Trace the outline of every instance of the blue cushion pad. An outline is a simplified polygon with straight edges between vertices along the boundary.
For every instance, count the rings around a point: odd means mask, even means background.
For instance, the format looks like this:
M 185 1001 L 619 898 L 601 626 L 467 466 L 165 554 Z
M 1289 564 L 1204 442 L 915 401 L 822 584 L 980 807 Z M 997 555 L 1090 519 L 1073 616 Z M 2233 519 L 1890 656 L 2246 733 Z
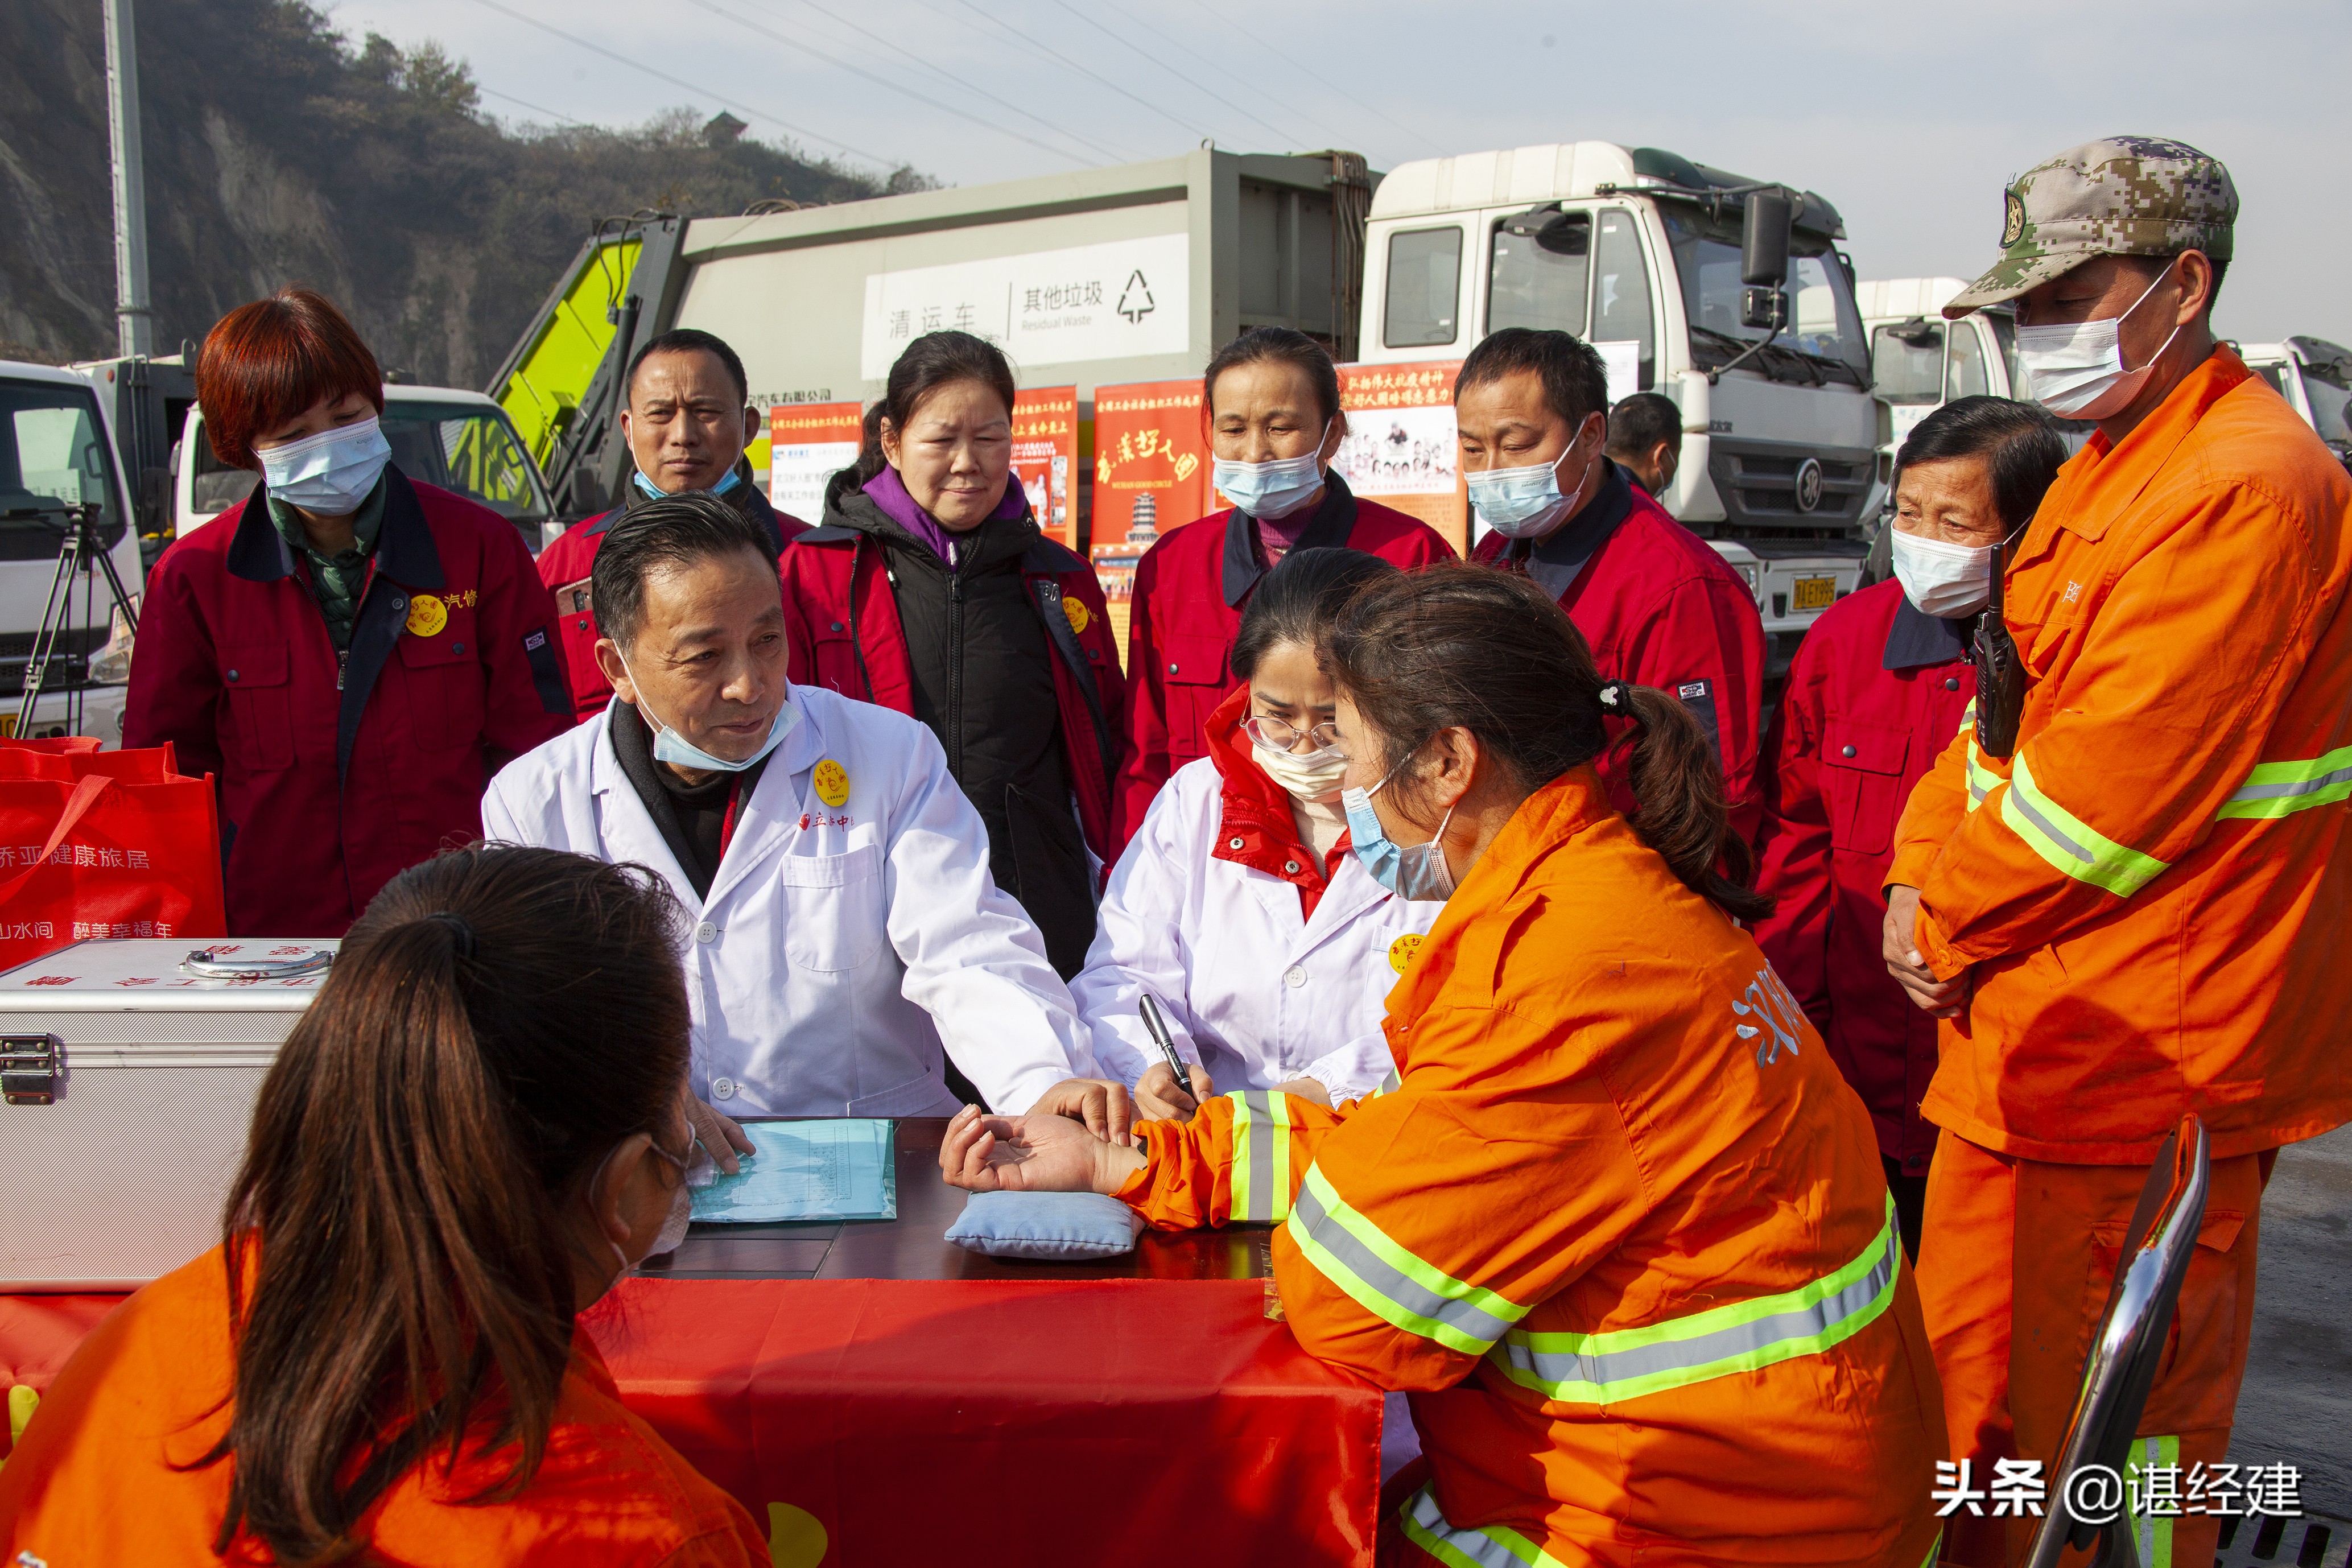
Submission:
M 1144 1226 L 1141 1216 L 1119 1200 L 1091 1193 L 998 1193 L 974 1194 L 945 1238 L 967 1249 L 992 1256 L 1050 1259 L 1098 1258 L 1129 1253 Z

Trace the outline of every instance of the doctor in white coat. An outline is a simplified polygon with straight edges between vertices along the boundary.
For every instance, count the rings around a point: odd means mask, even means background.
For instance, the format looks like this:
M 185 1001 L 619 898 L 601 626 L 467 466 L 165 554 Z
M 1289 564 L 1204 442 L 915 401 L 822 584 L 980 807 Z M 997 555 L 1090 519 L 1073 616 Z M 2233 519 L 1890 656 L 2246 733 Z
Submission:
M 1338 799 L 1345 760 L 1330 744 L 1334 693 L 1314 656 L 1319 624 L 1362 584 L 1396 568 L 1362 552 L 1322 548 L 1289 552 L 1257 585 L 1232 648 L 1232 668 L 1244 681 L 1206 721 L 1207 754 L 1180 769 L 1159 793 L 1109 879 L 1087 963 L 1071 987 L 1091 1027 L 1097 1067 L 1135 1087 L 1139 1116 L 1188 1119 L 1197 1105 L 1181 1088 L 1137 1016 L 1142 992 L 1158 996 L 1199 1094 L 1278 1088 L 1328 1105 L 1367 1095 L 1392 1079 L 1395 1068 L 1381 1027 L 1387 995 L 1443 907 L 1442 900 L 1402 900 L 1375 882 L 1351 851 Z
M 610 529 L 593 567 L 591 594 L 603 635 L 594 651 L 617 696 L 601 715 L 509 763 L 492 782 L 482 806 L 486 837 L 646 865 L 667 879 L 695 920 L 686 976 L 693 1012 L 692 1086 L 703 1101 L 702 1141 L 725 1169 L 748 1143 L 729 1115 L 916 1117 L 951 1114 L 961 1103 L 946 1084 L 942 1048 L 992 1107 L 1059 1110 L 1124 1139 L 1130 1109 L 1124 1086 L 1093 1079 L 1089 1037 L 1022 908 L 992 882 L 983 823 L 950 776 L 939 743 L 924 726 L 894 711 L 789 681 L 775 547 L 766 531 L 704 492 L 686 492 L 636 507 Z

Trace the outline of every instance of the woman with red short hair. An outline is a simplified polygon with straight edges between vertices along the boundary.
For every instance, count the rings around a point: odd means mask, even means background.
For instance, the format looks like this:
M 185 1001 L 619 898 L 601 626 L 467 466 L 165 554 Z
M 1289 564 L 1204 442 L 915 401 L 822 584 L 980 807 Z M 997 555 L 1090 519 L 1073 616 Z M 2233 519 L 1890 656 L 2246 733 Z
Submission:
M 473 502 L 402 475 L 376 423 L 384 400 L 377 361 L 345 318 L 320 294 L 291 287 L 229 312 L 206 337 L 195 377 L 207 435 L 221 460 L 263 476 L 245 503 L 168 549 L 149 576 L 123 721 L 126 746 L 175 745 L 182 767 L 219 775 L 228 927 L 233 935 L 338 936 L 392 877 L 446 845 L 480 836 L 480 794 L 499 765 L 567 729 L 572 716 L 551 598 L 515 526 Z

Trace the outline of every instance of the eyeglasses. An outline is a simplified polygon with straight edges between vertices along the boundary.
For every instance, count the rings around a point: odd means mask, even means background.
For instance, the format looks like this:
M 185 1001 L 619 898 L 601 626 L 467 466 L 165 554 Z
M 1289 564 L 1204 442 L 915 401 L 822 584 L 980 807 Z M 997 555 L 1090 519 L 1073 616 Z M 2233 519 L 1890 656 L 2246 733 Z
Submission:
M 1267 749 L 1286 752 L 1292 752 L 1300 739 L 1310 740 L 1318 749 L 1334 750 L 1339 742 L 1335 725 L 1330 720 L 1320 722 L 1303 731 L 1276 718 L 1254 715 L 1244 725 L 1244 731 L 1255 743 Z

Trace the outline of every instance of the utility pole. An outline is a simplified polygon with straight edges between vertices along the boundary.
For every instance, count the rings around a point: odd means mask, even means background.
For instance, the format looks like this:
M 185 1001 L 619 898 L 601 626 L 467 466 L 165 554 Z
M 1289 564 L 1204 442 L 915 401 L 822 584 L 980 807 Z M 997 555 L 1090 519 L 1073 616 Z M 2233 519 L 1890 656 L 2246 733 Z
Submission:
M 141 123 L 133 0 L 102 0 L 107 70 L 118 300 L 119 351 L 124 356 L 152 355 L 153 337 L 148 272 Z

